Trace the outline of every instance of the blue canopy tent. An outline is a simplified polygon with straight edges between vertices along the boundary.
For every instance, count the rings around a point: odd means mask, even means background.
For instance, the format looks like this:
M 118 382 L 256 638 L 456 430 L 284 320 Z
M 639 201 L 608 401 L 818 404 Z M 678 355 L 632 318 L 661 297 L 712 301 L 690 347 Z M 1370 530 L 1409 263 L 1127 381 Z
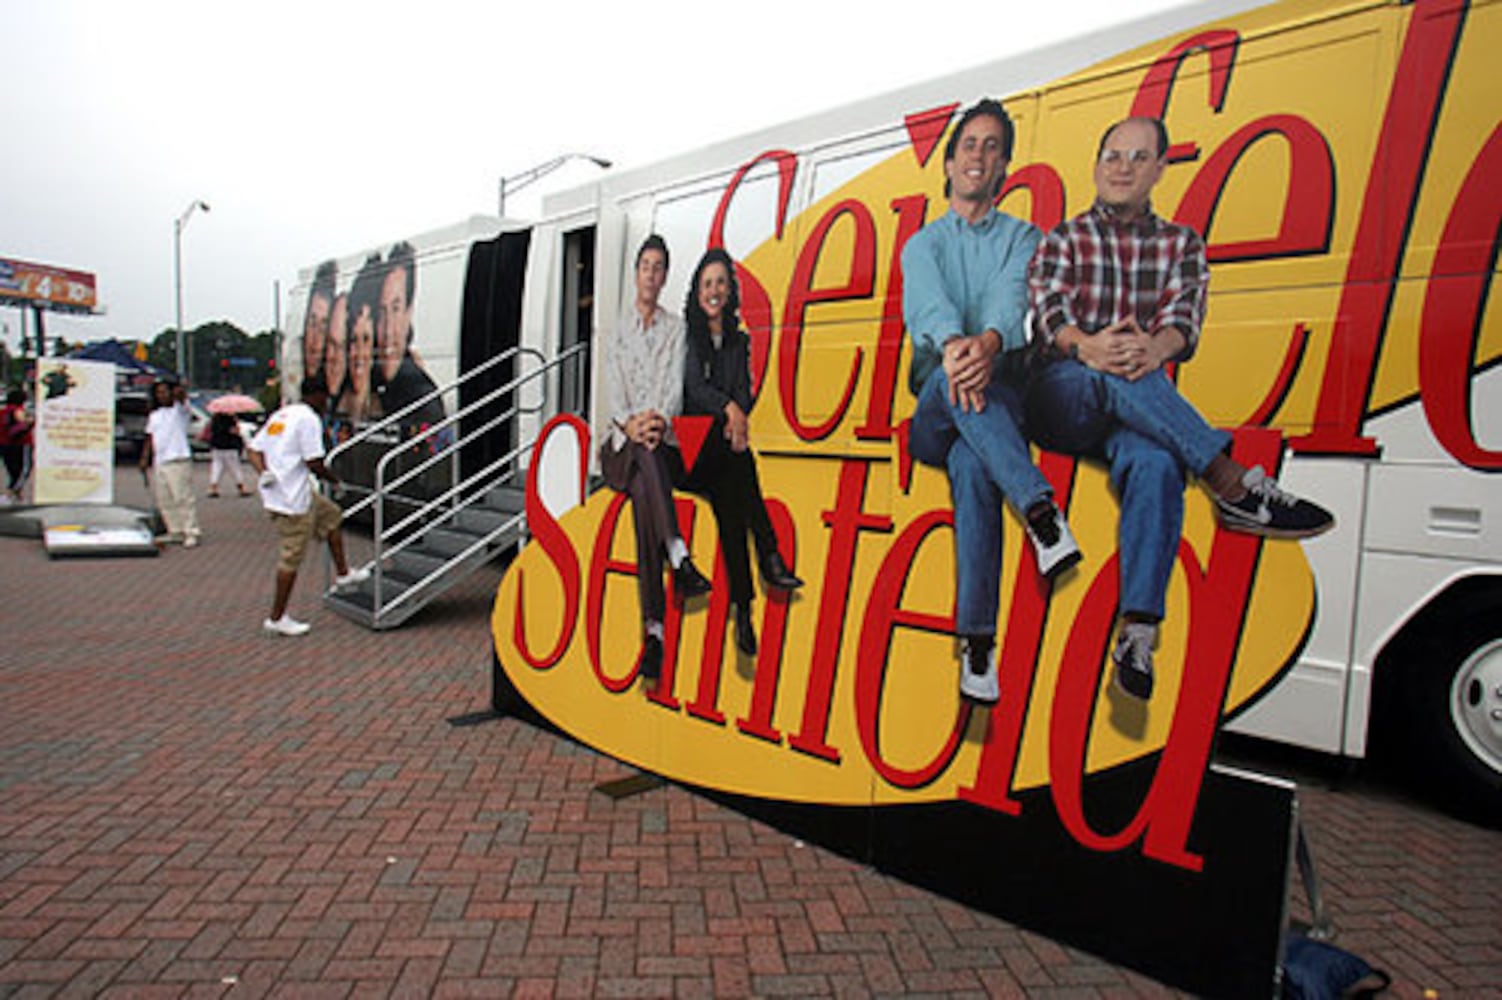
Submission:
M 114 338 L 108 340 L 87 345 L 70 352 L 67 357 L 72 358 L 113 363 L 117 368 L 117 373 L 126 377 L 137 376 L 148 376 L 152 378 L 164 378 L 170 376 L 171 372 L 135 358 L 131 350 Z

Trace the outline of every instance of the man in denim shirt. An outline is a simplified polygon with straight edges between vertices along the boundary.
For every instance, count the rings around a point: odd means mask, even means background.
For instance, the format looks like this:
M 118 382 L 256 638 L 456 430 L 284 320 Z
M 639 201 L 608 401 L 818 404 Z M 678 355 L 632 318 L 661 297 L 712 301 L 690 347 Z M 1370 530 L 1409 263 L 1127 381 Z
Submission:
M 999 605 L 1004 499 L 1021 517 L 1042 574 L 1050 579 L 1080 560 L 1079 550 L 1053 500 L 1051 487 L 1033 463 L 1020 428 L 1023 389 L 1027 266 L 1039 238 L 1038 229 L 994 209 L 1012 152 L 1014 128 L 1001 104 L 986 98 L 964 113 L 946 144 L 944 164 L 950 211 L 915 234 L 902 251 L 904 319 L 914 347 L 909 382 L 918 399 L 908 442 L 914 459 L 948 473 L 954 510 L 957 584 L 956 630 L 961 638 L 961 695 L 987 706 L 999 699 L 995 631 Z

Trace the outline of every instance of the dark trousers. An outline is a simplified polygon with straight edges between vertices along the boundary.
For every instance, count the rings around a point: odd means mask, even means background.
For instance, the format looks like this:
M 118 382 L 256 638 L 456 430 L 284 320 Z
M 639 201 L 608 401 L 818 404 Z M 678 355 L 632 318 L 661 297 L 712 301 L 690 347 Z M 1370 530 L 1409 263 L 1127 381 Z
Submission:
M 755 458 L 751 450 L 736 453 L 724 437 L 721 422 L 717 421 L 705 442 L 693 469 L 688 471 L 679 484 L 684 489 L 708 499 L 715 516 L 720 543 L 730 584 L 730 598 L 733 604 L 744 605 L 752 601 L 753 591 L 748 546 L 748 533 L 755 546 L 759 560 L 764 560 L 776 550 L 776 539 L 761 491 Z
M 664 444 L 652 450 L 629 441 L 618 451 L 612 450 L 607 440 L 600 450 L 601 469 L 608 486 L 628 495 L 631 501 L 637 550 L 637 575 L 639 598 L 643 621 L 663 622 L 666 606 L 663 578 L 663 565 L 667 542 L 679 535 L 673 507 L 672 482 L 683 466 L 676 448 Z
M 6 445 L 0 446 L 0 453 L 9 477 L 8 489 L 15 490 L 25 483 L 25 445 Z

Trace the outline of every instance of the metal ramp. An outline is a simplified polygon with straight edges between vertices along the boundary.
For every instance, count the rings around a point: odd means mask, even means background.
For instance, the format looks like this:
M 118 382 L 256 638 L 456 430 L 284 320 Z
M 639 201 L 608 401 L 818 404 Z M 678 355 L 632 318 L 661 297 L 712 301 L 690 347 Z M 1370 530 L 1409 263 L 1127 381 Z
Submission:
M 366 564 L 371 577 L 354 590 L 325 593 L 327 608 L 376 631 L 397 627 L 486 564 L 515 554 L 525 541 L 525 464 L 533 440 L 523 440 L 523 427 L 538 428 L 553 415 L 547 401 L 558 398 L 562 372 L 578 373 L 587 358 L 587 345 L 578 345 L 548 363 L 532 349 L 512 348 L 365 429 L 330 451 L 325 463 L 344 480 L 357 479 L 368 459 L 377 454 L 370 482 L 346 487 L 357 499 L 345 507 L 346 523 L 370 521 L 374 555 Z M 435 398 L 458 399 L 461 385 L 492 386 L 439 422 L 414 431 L 404 429 L 403 421 Z M 483 447 L 487 438 L 515 444 L 466 474 L 461 469 L 467 449 Z M 538 366 L 515 377 L 508 373 L 527 360 Z

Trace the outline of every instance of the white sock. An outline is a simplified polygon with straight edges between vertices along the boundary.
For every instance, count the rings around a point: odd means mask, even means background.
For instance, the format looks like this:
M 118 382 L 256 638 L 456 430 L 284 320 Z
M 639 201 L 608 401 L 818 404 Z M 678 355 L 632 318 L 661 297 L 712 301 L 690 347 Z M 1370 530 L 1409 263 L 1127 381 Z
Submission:
M 644 624 L 644 631 L 645 635 L 655 637 L 661 641 L 664 636 L 664 627 L 662 622 L 654 620 L 647 620 Z
M 688 556 L 688 550 L 685 543 L 681 537 L 674 537 L 667 542 L 666 551 L 671 566 L 675 571 Z

